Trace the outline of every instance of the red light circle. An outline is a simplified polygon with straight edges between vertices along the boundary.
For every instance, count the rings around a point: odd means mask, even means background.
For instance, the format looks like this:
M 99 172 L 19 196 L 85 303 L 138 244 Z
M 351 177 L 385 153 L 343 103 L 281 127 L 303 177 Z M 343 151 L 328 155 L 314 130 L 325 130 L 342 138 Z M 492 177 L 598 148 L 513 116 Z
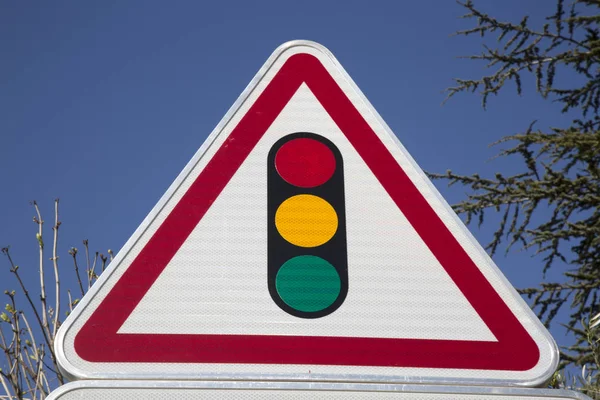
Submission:
M 332 176 L 336 167 L 336 162 L 335 157 L 331 149 L 322 142 L 308 138 L 296 138 L 284 144 L 278 151 L 275 157 L 275 167 L 279 175 L 287 182 L 293 185 L 304 188 L 309 188 L 319 186 L 328 181 Z

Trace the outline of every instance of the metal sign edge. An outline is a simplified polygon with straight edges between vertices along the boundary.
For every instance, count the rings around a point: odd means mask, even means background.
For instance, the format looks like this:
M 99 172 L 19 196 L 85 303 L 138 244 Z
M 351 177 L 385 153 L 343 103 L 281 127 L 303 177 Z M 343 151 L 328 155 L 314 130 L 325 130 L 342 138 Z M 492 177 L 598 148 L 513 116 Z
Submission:
M 419 394 L 488 395 L 498 395 L 526 397 L 547 397 L 580 400 L 591 400 L 588 396 L 576 391 L 561 389 L 546 389 L 507 387 L 477 386 L 444 386 L 436 385 L 402 384 L 398 385 L 386 384 L 352 383 L 324 383 L 302 382 L 268 382 L 234 381 L 131 381 L 124 380 L 120 381 L 92 380 L 90 381 L 78 381 L 69 383 L 60 387 L 51 393 L 47 400 L 56 400 L 65 394 L 78 389 L 167 389 L 212 389 L 235 390 L 275 390 L 298 391 L 303 390 L 352 392 L 411 393 Z
M 276 61 L 284 52 L 294 47 L 303 46 L 314 48 L 325 55 L 363 102 L 423 180 L 429 187 L 432 192 L 460 225 L 464 225 L 396 136 L 336 58 L 327 48 L 316 42 L 305 40 L 294 40 L 282 44 L 272 53 L 213 130 L 146 217 L 130 237 L 102 275 L 59 329 L 54 345 L 55 353 L 60 371 L 70 379 L 122 379 L 122 375 L 118 373 L 105 374 L 99 373 L 87 373 L 77 368 L 68 361 L 64 351 L 64 343 L 66 332 L 108 280 L 122 260 L 138 240 L 209 148 Z M 537 387 L 542 385 L 551 378 L 558 365 L 559 353 L 555 341 L 527 304 L 514 289 L 512 285 L 497 268 L 494 272 L 504 285 L 512 289 L 513 295 L 529 313 L 532 321 L 536 324 L 553 348 L 550 355 L 552 361 L 547 371 L 535 380 L 503 379 L 459 378 L 450 379 L 446 378 L 426 377 L 410 378 L 400 375 L 390 376 L 384 375 L 334 374 L 312 374 L 309 379 L 303 374 L 217 374 L 205 373 L 194 378 L 262 380 L 271 379 L 315 382 L 320 381 L 376 382 L 389 383 L 404 382 L 408 384 L 415 381 L 423 383 L 450 384 L 481 384 L 507 386 Z M 164 375 L 153 373 L 127 374 L 126 379 L 144 379 L 155 378 L 164 379 Z M 465 232 L 471 241 L 479 243 L 466 227 Z M 483 257 L 490 258 L 480 246 L 476 246 Z M 189 377 L 181 375 L 173 375 L 173 380 Z

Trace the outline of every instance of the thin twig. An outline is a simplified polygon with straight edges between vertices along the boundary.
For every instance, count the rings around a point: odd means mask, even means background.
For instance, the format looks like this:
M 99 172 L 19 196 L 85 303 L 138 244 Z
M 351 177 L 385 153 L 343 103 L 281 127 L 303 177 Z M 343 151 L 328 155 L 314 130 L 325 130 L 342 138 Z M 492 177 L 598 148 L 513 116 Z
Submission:
M 86 257 L 86 269 L 88 281 L 88 290 L 90 289 L 91 285 L 91 277 L 90 272 L 91 268 L 90 261 L 88 241 L 86 238 L 84 241 L 83 239 L 83 244 L 85 249 Z
M 74 264 L 74 268 L 76 276 L 76 279 L 78 283 L 80 290 L 81 296 L 83 297 L 85 293 L 80 275 L 79 270 L 77 259 L 78 250 L 74 247 L 72 247 L 69 251 L 73 259 Z
M 46 332 L 48 340 L 51 336 L 49 327 L 47 314 L 48 312 L 46 301 L 45 279 L 44 274 L 44 256 L 43 227 L 43 221 L 39 207 L 36 201 L 32 201 L 38 217 L 34 217 L 34 221 L 38 224 L 38 232 L 36 236 L 38 240 L 39 250 L 39 263 L 40 285 L 40 298 L 42 306 L 42 327 Z M 47 345 L 51 346 L 49 341 Z
M 68 301 L 69 307 L 69 313 L 72 313 L 73 309 L 73 303 L 72 299 L 71 292 L 70 290 L 67 290 Z
M 55 223 L 53 227 L 53 257 L 52 257 L 55 279 L 55 305 L 53 327 L 52 342 L 56 335 L 57 330 L 59 326 L 60 306 L 60 283 L 58 267 L 58 257 L 57 253 L 58 239 L 58 231 L 61 224 L 59 220 L 59 200 L 58 197 L 55 201 Z
M 10 394 L 11 392 L 8 387 L 5 380 L 4 374 L 0 371 L 0 382 L 2 385 L 7 395 L 6 399 L 11 399 L 12 396 Z

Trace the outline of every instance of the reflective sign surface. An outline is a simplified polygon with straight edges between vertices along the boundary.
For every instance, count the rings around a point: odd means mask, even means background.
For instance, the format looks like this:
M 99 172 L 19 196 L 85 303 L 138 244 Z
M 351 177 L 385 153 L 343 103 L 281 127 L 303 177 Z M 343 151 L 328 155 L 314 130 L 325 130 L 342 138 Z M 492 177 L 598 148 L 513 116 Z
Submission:
M 130 379 L 221 379 L 407 383 L 414 382 L 536 386 L 549 379 L 557 366 L 557 348 L 550 335 L 460 221 L 332 55 L 319 44 L 301 41 L 288 43 L 276 50 L 229 112 L 61 328 L 56 343 L 58 361 L 68 376 L 75 378 Z

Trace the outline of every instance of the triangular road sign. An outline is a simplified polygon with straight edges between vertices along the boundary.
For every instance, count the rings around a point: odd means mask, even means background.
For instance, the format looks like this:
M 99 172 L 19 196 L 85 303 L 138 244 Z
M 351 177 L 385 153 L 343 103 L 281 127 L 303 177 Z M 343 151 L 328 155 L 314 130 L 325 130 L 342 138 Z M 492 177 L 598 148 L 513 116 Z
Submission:
M 67 374 L 76 378 L 115 378 L 274 379 L 409 382 L 415 381 L 538 385 L 551 376 L 557 365 L 557 349 L 552 338 L 470 234 L 394 136 L 333 56 L 317 43 L 297 41 L 279 47 L 212 134 L 61 329 L 56 347 L 60 363 Z

